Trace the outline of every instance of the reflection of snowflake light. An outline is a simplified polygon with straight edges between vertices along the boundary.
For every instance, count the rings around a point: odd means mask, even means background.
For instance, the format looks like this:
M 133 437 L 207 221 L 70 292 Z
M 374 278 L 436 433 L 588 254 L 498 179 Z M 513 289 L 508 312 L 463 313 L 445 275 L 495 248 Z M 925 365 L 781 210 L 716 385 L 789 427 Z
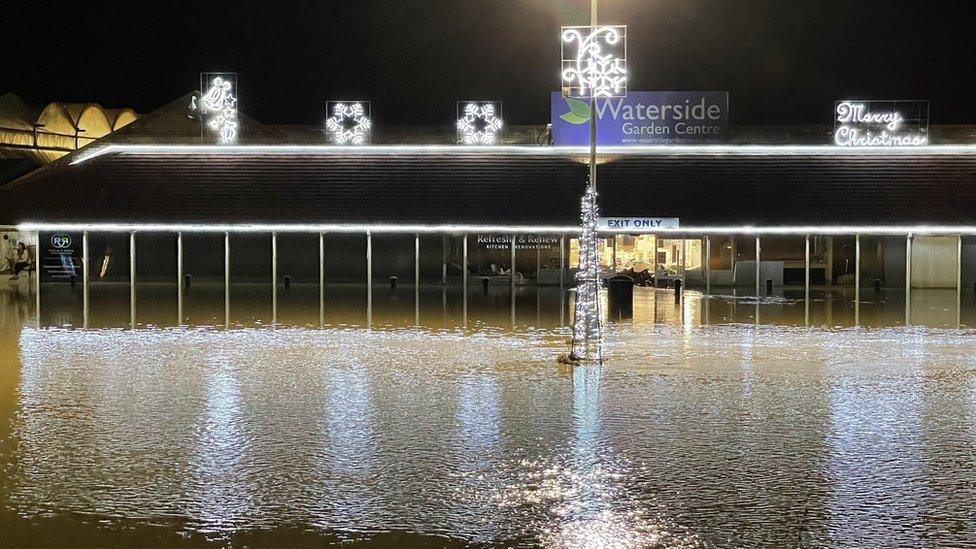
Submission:
M 597 193 L 588 185 L 581 202 L 581 234 L 579 242 L 579 267 L 573 330 L 572 357 L 581 360 L 598 360 L 602 359 L 600 341 L 601 334 L 600 313 L 600 283 L 599 238 L 597 230 L 598 209 L 596 199 Z
M 626 95 L 627 74 L 626 65 L 626 26 L 604 26 L 602 27 L 566 27 L 562 28 L 563 58 L 562 82 L 569 90 L 569 95 L 583 97 L 617 97 Z M 577 44 L 575 51 L 567 51 L 567 45 Z
M 208 114 L 207 126 L 218 133 L 221 143 L 231 144 L 236 142 L 238 134 L 237 101 L 233 84 L 230 79 L 220 76 L 216 76 L 210 81 L 210 86 L 201 98 L 202 110 Z
M 495 103 L 489 102 L 467 102 L 457 121 L 458 142 L 468 145 L 490 145 L 496 142 L 498 132 L 503 128 L 503 122 L 496 112 Z
M 325 124 L 327 134 L 331 143 L 339 145 L 349 144 L 356 145 L 366 144 L 369 140 L 371 128 L 371 122 L 368 102 L 330 102 L 331 108 L 329 109 L 331 113 Z

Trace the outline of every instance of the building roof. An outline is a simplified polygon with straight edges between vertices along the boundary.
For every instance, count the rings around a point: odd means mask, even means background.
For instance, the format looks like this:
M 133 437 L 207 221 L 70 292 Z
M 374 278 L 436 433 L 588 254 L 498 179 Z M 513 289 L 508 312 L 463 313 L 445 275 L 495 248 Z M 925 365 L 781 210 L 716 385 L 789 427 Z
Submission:
M 0 158 L 15 159 L 29 159 L 39 163 L 47 163 L 96 141 L 136 120 L 137 116 L 131 109 L 106 109 L 96 103 L 69 103 L 53 102 L 38 111 L 31 110 L 22 99 L 13 94 L 0 95 Z
M 587 177 L 585 150 L 542 147 L 467 148 L 462 146 L 337 148 L 333 147 L 117 147 L 86 159 L 78 153 L 0 187 L 0 223 L 39 222 L 372 223 L 573 224 L 578 221 L 578 205 Z M 601 156 L 598 177 L 602 214 L 609 216 L 648 216 L 679 217 L 685 226 L 832 224 L 972 224 L 976 218 L 976 147 L 857 151 L 827 147 L 664 147 L 613 151 Z

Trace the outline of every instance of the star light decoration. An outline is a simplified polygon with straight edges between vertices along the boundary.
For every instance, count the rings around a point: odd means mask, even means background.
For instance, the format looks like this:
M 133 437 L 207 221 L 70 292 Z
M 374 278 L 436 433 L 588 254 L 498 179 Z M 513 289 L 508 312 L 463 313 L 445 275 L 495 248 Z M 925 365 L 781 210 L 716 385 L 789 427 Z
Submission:
M 491 145 L 496 143 L 498 135 L 503 127 L 501 102 L 481 101 L 463 101 L 457 103 L 458 118 L 456 123 L 457 131 L 457 143 L 467 145 Z
M 327 118 L 325 124 L 325 130 L 330 143 L 338 145 L 363 145 L 369 142 L 371 133 L 370 102 L 366 101 L 328 101 L 327 106 Z
M 201 73 L 201 90 L 205 90 L 200 98 L 200 109 L 204 116 L 206 126 L 216 133 L 221 144 L 232 144 L 237 142 L 239 128 L 237 102 L 237 84 L 236 73 Z M 191 111 L 195 104 L 191 102 Z
M 581 233 L 579 241 L 579 270 L 576 275 L 578 283 L 576 290 L 571 358 L 575 360 L 590 363 L 594 362 L 599 363 L 602 359 L 601 337 L 600 288 L 599 236 L 597 230 L 597 222 L 599 215 L 596 191 L 588 184 L 586 191 L 581 200 Z
M 562 75 L 563 95 L 569 97 L 621 97 L 626 95 L 627 87 L 626 48 L 626 26 L 578 26 L 574 27 L 562 27 L 561 37 L 562 47 Z

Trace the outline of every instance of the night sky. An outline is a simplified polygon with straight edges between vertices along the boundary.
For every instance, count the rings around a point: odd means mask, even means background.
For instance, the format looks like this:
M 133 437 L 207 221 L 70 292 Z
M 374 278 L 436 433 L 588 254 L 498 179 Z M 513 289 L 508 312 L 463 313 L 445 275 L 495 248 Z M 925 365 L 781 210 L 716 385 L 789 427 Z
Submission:
M 282 2 L 73 2 L 60 8 L 50 2 L 23 2 L 5 12 L 4 47 L 0 49 L 0 94 L 11 90 L 36 105 L 50 101 L 99 102 L 108 107 L 129 106 L 146 113 L 196 88 L 200 71 L 238 71 L 242 111 L 264 123 L 318 124 L 327 99 L 369 99 L 378 124 L 450 124 L 458 99 L 502 99 L 509 124 L 548 122 L 548 91 L 558 89 L 560 25 L 588 23 L 589 0 L 365 0 Z M 975 63 L 976 9 L 973 2 L 848 0 L 600 0 L 601 23 L 628 25 L 631 90 L 728 90 L 731 94 L 733 124 L 830 124 L 834 99 L 930 99 L 931 123 L 976 123 Z

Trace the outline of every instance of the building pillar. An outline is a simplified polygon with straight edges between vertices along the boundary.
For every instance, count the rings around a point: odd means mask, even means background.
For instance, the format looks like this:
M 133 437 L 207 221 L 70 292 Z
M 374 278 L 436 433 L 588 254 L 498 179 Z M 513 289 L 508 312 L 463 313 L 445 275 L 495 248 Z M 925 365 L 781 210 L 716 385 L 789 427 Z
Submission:
M 366 261 L 367 273 L 366 277 L 367 293 L 367 328 L 371 328 L 372 324 L 372 242 L 371 231 L 366 231 Z
M 565 238 L 565 234 L 560 236 L 560 267 L 559 280 L 560 290 L 562 290 L 564 286 L 565 282 L 565 275 L 567 268 L 566 264 L 565 247 L 566 243 Z
M 464 327 L 467 327 L 467 304 L 468 270 L 468 235 L 464 233 L 462 244 L 462 323 Z
M 566 295 L 564 290 L 565 278 L 565 274 L 567 270 L 565 252 L 566 241 L 564 233 L 560 237 L 560 261 L 559 284 L 560 317 L 559 325 L 564 326 L 565 316 L 564 312 Z
M 229 328 L 230 322 L 230 247 L 229 232 L 224 232 L 224 296 L 225 328 Z
M 711 294 L 711 282 L 712 278 L 711 271 L 711 253 L 710 238 L 709 234 L 704 236 L 705 250 L 705 260 L 706 294 Z
M 324 271 L 324 233 L 320 232 L 318 235 L 319 265 L 319 320 L 320 328 L 324 326 L 324 284 L 325 280 Z
M 957 235 L 957 259 L 956 282 L 957 313 L 956 320 L 957 328 L 961 328 L 961 302 L 962 280 L 962 234 Z
M 511 238 L 510 253 L 510 292 L 514 297 L 515 287 L 515 279 L 516 257 L 516 236 L 514 233 Z
M 42 260 L 40 256 L 40 233 L 38 230 L 35 234 L 34 272 L 33 270 L 34 279 L 33 282 L 34 288 L 35 310 L 35 327 L 39 329 L 41 325 L 40 313 L 41 309 L 40 298 L 40 280 L 42 273 Z
M 271 237 L 272 265 L 272 270 L 271 274 L 272 282 L 272 324 L 277 324 L 277 311 L 278 309 L 277 302 L 277 241 L 276 232 L 272 232 Z
M 860 271 L 861 249 L 860 234 L 855 235 L 855 258 L 854 281 L 854 300 L 855 326 L 859 326 L 860 290 Z
M 825 286 L 832 287 L 833 269 L 833 236 L 825 237 L 826 251 L 825 280 Z
M 130 329 L 135 329 L 136 323 L 136 245 L 135 232 L 130 232 L 129 239 L 130 278 Z
M 89 246 L 88 231 L 82 233 L 82 248 L 83 278 L 82 282 L 83 296 L 83 327 L 87 329 L 89 325 L 90 306 L 89 299 L 89 275 L 90 267 Z
M 911 322 L 911 299 L 912 267 L 911 263 L 912 259 L 912 235 L 908 234 L 906 238 L 906 259 L 905 282 L 905 325 L 908 326 Z
M 420 242 L 419 233 L 415 233 L 414 251 L 415 259 L 414 266 L 415 310 L 415 325 L 420 325 L 419 314 L 419 298 L 420 276 Z
M 510 275 L 510 291 L 511 313 L 511 324 L 514 331 L 516 321 L 515 316 L 515 287 L 516 279 L 515 281 L 516 263 L 516 236 L 514 233 L 511 238 L 510 259 L 511 264 Z
M 177 276 L 178 298 L 177 302 L 178 326 L 182 326 L 184 321 L 184 280 L 183 243 L 182 232 L 177 232 L 177 239 L 176 243 L 177 253 Z
M 447 281 L 447 249 L 448 235 L 442 235 L 442 274 L 441 283 L 446 285 Z
M 810 304 L 810 236 L 806 234 L 805 241 L 804 270 L 804 292 L 805 314 L 805 326 L 809 326 Z
M 757 234 L 755 238 L 755 262 L 756 266 L 755 277 L 757 304 L 758 302 L 758 298 L 761 294 L 761 255 L 760 238 Z
M 654 281 L 654 288 L 658 288 L 658 281 L 656 277 L 657 271 L 657 257 L 659 245 L 656 233 L 649 236 L 651 236 L 653 243 L 653 248 L 651 262 L 651 271 Z
M 730 265 L 732 281 L 733 293 L 736 286 L 735 269 L 735 265 L 737 257 L 737 247 L 736 236 L 732 235 L 730 239 L 731 245 Z
M 537 242 L 535 243 L 536 255 L 536 275 L 535 273 L 536 281 L 537 286 L 539 281 L 539 276 L 541 272 L 541 245 L 537 238 Z
M 617 237 L 616 233 L 611 235 L 612 241 L 611 255 L 612 267 L 611 272 L 616 273 L 617 269 Z

